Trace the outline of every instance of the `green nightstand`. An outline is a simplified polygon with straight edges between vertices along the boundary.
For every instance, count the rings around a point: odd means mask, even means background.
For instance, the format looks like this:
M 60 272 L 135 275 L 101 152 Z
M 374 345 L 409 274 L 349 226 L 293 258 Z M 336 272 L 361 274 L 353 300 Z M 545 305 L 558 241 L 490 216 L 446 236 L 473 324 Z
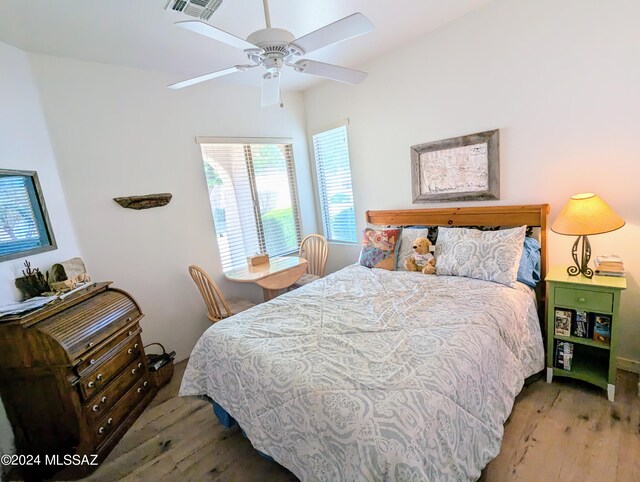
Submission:
M 547 311 L 547 382 L 551 383 L 553 376 L 563 376 L 582 380 L 607 390 L 608 400 L 613 401 L 615 394 L 616 362 L 620 299 L 622 290 L 626 289 L 626 278 L 594 276 L 591 280 L 581 275 L 569 277 L 564 266 L 556 266 L 551 268 L 546 278 L 548 298 Z M 573 342 L 573 355 L 570 371 L 556 366 L 556 347 L 558 342 Z M 572 313 L 571 332 L 568 336 L 555 335 L 555 327 L 556 311 Z M 592 334 L 596 317 L 605 320 L 610 319 L 610 342 L 595 340 Z M 575 336 L 576 311 L 586 312 L 591 331 L 588 338 Z

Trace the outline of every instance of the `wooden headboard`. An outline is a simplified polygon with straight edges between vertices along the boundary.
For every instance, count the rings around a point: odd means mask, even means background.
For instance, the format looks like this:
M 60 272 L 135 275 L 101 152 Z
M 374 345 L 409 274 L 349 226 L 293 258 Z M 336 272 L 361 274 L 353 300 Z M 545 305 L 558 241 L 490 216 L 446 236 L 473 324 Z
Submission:
M 513 227 L 525 225 L 540 228 L 541 260 L 541 281 L 538 286 L 539 301 L 543 304 L 546 296 L 544 280 L 548 269 L 547 236 L 547 224 L 549 209 L 549 204 L 539 204 L 537 205 L 496 206 L 448 208 L 370 211 L 366 211 L 366 221 L 371 224 L 380 225 L 408 226 L 413 225 L 438 226 L 492 226 Z

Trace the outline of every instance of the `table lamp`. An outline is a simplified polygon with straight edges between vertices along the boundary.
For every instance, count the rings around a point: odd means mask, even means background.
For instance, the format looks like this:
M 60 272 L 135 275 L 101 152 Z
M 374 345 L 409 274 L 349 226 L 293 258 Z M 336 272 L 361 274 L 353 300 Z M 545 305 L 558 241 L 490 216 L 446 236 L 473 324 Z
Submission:
M 567 269 L 568 275 L 575 276 L 581 273 L 588 278 L 592 278 L 594 272 L 587 266 L 591 256 L 591 247 L 587 236 L 606 233 L 619 229 L 625 225 L 625 221 L 616 214 L 600 197 L 593 193 L 583 193 L 572 196 L 563 208 L 551 226 L 551 230 L 559 234 L 565 235 L 578 236 L 572 248 L 572 255 L 575 265 Z M 578 257 L 578 247 L 582 239 L 582 252 L 580 261 Z

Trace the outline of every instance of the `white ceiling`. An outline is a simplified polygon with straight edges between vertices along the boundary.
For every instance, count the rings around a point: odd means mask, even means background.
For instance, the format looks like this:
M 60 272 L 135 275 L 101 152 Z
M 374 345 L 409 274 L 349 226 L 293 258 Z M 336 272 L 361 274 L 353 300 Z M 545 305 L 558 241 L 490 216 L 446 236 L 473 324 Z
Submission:
M 246 62 L 246 58 L 241 51 L 174 26 L 172 22 L 194 18 L 164 10 L 168 0 L 1 0 L 0 5 L 0 40 L 26 51 L 170 73 L 175 75 L 173 80 L 177 81 Z M 355 12 L 363 12 L 376 27 L 374 32 L 312 53 L 307 58 L 353 67 L 382 53 L 401 46 L 452 20 L 486 4 L 492 0 L 270 0 L 272 26 L 287 29 L 298 37 Z M 261 0 L 225 0 L 209 21 L 210 24 L 244 38 L 254 31 L 265 27 Z M 320 81 L 317 77 L 296 73 L 288 68 L 283 75 L 283 88 L 302 90 Z M 234 74 L 224 79 L 217 79 L 209 82 L 231 82 L 259 86 L 261 73 L 256 70 Z

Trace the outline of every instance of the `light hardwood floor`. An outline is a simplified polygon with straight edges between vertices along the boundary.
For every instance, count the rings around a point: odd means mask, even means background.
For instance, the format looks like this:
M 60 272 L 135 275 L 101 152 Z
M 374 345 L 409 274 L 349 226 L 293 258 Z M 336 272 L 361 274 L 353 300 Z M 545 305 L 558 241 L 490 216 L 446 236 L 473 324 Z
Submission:
M 610 405 L 604 392 L 576 382 L 557 380 L 553 384 L 537 381 L 524 388 L 518 397 L 512 413 L 506 424 L 502 450 L 498 457 L 487 466 L 480 480 L 484 482 L 521 481 L 578 481 L 583 482 L 640 481 L 640 399 L 637 395 L 638 375 L 619 371 L 616 402 Z M 292 481 L 297 479 L 285 469 L 260 457 L 237 428 L 225 429 L 220 426 L 207 402 L 176 397 L 186 362 L 177 364 L 172 382 L 164 387 L 99 469 L 87 480 L 196 481 Z

